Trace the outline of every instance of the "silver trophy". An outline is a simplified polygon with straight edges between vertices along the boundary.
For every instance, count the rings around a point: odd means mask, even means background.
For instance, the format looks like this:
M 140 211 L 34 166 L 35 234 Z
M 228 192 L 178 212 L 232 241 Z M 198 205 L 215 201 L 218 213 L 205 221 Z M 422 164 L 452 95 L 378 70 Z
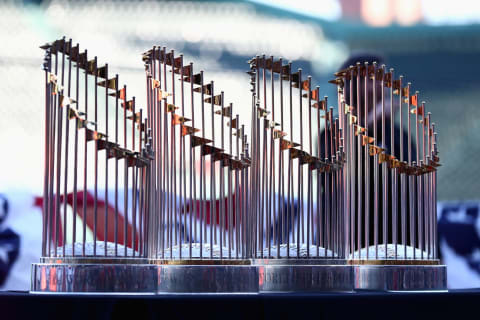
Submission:
M 45 159 L 41 261 L 32 265 L 32 292 L 177 293 L 338 292 L 361 290 L 446 290 L 446 267 L 439 263 L 436 212 L 436 169 L 440 167 L 435 126 L 424 104 L 401 77 L 395 79 L 394 72 L 376 64 L 359 63 L 337 73 L 331 82 L 337 86 L 337 107 L 329 106 L 327 97 L 320 98 L 320 87 L 312 84 L 313 79 L 280 58 L 257 56 L 249 60 L 252 110 L 247 129 L 214 82 L 205 80 L 204 71 L 194 72 L 194 65 L 165 47 L 156 46 L 142 54 L 146 75 L 147 106 L 144 110 L 135 105 L 135 96 L 127 100 L 127 86 L 120 86 L 118 75 L 109 78 L 107 65 L 101 65 L 64 38 L 44 45 L 45 99 Z
M 45 169 L 43 205 L 42 257 L 40 263 L 33 264 L 31 291 L 39 292 L 155 292 L 157 269 L 148 261 L 149 232 L 151 216 L 150 197 L 151 180 L 150 173 L 152 154 L 149 136 L 145 134 L 146 122 L 142 122 L 142 110 L 135 107 L 135 97 L 127 100 L 127 86 L 120 87 L 118 74 L 109 79 L 108 65 L 100 65 L 95 57 L 89 60 L 86 49 L 81 53 L 79 45 L 73 46 L 71 40 L 61 39 L 41 47 L 46 51 L 43 66 L 45 74 Z M 77 226 L 77 216 L 81 217 L 81 224 Z M 115 190 L 110 196 L 109 190 Z
M 344 133 L 345 153 L 343 184 L 344 215 L 346 223 L 345 256 L 354 269 L 355 276 L 354 289 L 393 290 L 437 290 L 446 289 L 446 267 L 439 264 L 438 255 L 436 201 L 436 169 L 440 166 L 437 147 L 435 126 L 426 110 L 425 102 L 419 102 L 418 92 L 412 93 L 411 84 L 404 81 L 402 76 L 395 80 L 393 68 L 387 71 L 384 65 L 359 63 L 337 73 L 335 80 L 330 82 L 337 84 L 340 127 Z

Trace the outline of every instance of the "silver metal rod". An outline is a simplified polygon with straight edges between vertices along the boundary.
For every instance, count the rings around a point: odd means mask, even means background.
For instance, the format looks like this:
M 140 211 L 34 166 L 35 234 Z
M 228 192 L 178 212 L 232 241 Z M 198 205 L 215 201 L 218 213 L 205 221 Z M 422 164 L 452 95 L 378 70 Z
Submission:
M 78 197 L 77 190 L 78 168 L 78 131 L 79 119 L 75 117 L 75 126 L 74 149 L 74 165 L 73 163 L 74 168 L 73 187 L 73 216 L 72 239 L 72 255 L 75 256 L 76 231 L 76 219 L 78 211 Z M 76 49 L 77 54 L 75 57 L 76 61 L 76 65 L 75 98 L 77 107 L 79 107 L 79 50 L 79 46 L 77 43 L 77 51 Z
M 387 257 L 387 248 L 388 240 L 387 236 L 388 222 L 388 183 L 387 162 L 382 162 L 382 195 L 383 217 L 382 222 L 383 226 L 382 231 L 383 241 L 382 241 L 385 247 L 385 260 Z M 385 102 L 385 81 L 386 74 L 385 65 L 382 65 L 383 77 L 381 82 L 381 86 L 382 116 L 382 142 L 386 148 L 386 125 Z M 392 152 L 389 149 L 388 152 Z
M 365 244 L 367 260 L 369 256 L 369 240 L 370 232 L 369 228 L 370 222 L 370 172 L 369 149 L 369 140 L 364 146 L 364 167 L 365 201 L 365 219 L 364 223 L 365 227 Z M 364 84 L 364 94 L 365 98 L 364 107 L 364 124 L 365 130 L 364 134 L 368 137 L 370 136 L 369 125 L 369 112 L 368 114 L 369 104 L 368 94 L 369 86 L 368 87 L 369 79 L 369 66 L 368 62 L 365 62 L 364 67 L 365 67 Z M 375 99 L 376 98 L 372 97 L 372 103 L 375 104 Z M 373 117 L 376 117 L 376 114 L 373 114 Z
M 69 138 L 69 118 L 70 100 L 66 106 L 65 121 L 65 151 L 64 174 L 64 185 L 63 208 L 63 236 L 62 243 L 63 241 L 62 255 L 65 256 L 65 250 L 67 239 L 67 216 L 68 188 L 67 190 L 68 182 L 68 160 Z M 68 63 L 67 94 L 69 98 L 71 94 L 71 57 Z M 71 38 L 68 43 L 68 52 L 71 52 Z M 63 60 L 65 57 L 65 53 L 66 45 L 64 40 L 64 49 Z M 62 83 L 64 75 L 62 69 Z M 75 218 L 73 215 L 73 219 Z M 72 247 L 73 250 L 73 244 Z
M 114 254 L 116 258 L 118 255 L 118 220 L 119 215 L 118 198 L 118 177 L 119 173 L 118 168 L 118 158 L 116 154 L 115 155 L 115 196 L 114 194 L 115 200 L 115 211 L 114 234 L 115 249 Z M 119 114 L 118 110 L 119 86 L 119 81 L 118 73 L 115 78 L 116 79 L 115 84 L 115 90 L 116 94 L 115 97 L 115 144 L 119 144 L 118 133 L 118 122 Z M 77 80 L 78 78 L 78 70 L 77 72 Z M 75 190 L 73 194 L 76 194 Z M 76 164 L 76 159 L 75 162 Z M 75 173 L 76 175 L 76 170 Z
M 86 229 L 87 213 L 87 185 L 88 187 L 87 180 L 87 158 L 88 150 L 86 130 L 83 131 L 85 132 L 84 139 L 84 175 L 83 198 L 83 204 L 82 202 L 83 210 L 83 221 L 82 244 L 82 256 L 85 256 Z M 85 120 L 88 121 L 88 73 L 85 69 L 85 87 L 84 85 L 85 91 Z M 82 62 L 85 66 L 88 60 L 87 57 L 87 50 L 85 50 L 84 55 L 84 59 L 86 59 Z
M 375 152 L 373 163 L 374 168 L 374 182 L 373 186 L 374 190 L 373 192 L 374 196 L 374 225 L 373 223 L 374 235 L 375 257 L 378 260 L 378 227 L 379 205 L 379 188 L 378 177 L 379 173 L 378 158 L 377 152 Z M 375 144 L 378 146 L 379 138 L 378 140 L 377 125 L 377 85 L 376 81 L 377 73 L 377 63 L 373 61 L 373 74 L 372 89 L 373 119 L 373 136 Z M 366 239 L 371 239 L 368 235 Z M 367 260 L 369 257 L 367 253 Z
M 97 229 L 98 219 L 97 220 L 98 214 L 98 140 L 94 140 L 95 145 L 94 168 L 94 210 L 93 233 L 94 238 L 93 243 L 93 255 L 96 256 Z M 98 131 L 98 67 L 97 56 L 94 59 L 95 62 L 94 67 L 94 113 L 95 131 Z
M 189 254 L 190 260 L 192 257 L 192 242 L 196 240 L 197 220 L 197 208 L 196 185 L 196 151 L 192 146 L 190 149 L 190 196 L 191 202 L 190 209 L 189 234 Z M 194 98 L 193 83 L 193 63 L 190 63 L 190 91 L 192 122 L 192 127 L 195 128 Z M 195 218 L 195 238 L 196 239 L 192 240 L 192 225 L 193 215 Z M 193 191 L 193 197 L 192 194 L 192 189 Z
M 398 256 L 397 235 L 398 218 L 397 217 L 397 204 L 396 200 L 397 196 L 396 181 L 396 169 L 392 168 L 390 171 L 391 175 L 391 200 L 392 220 L 391 224 L 392 226 L 392 241 L 394 245 L 394 256 L 396 260 Z M 390 155 L 397 157 L 395 146 L 395 122 L 394 99 L 394 69 L 390 68 L 391 79 L 390 92 Z M 387 242 L 389 237 L 387 236 Z M 387 230 L 388 233 L 388 227 Z
M 404 249 L 404 257 L 406 257 L 407 237 L 407 206 L 406 193 L 407 193 L 405 177 L 405 173 L 401 173 L 400 176 L 401 193 L 401 198 L 400 202 L 401 204 L 401 208 L 402 242 Z M 399 76 L 399 86 L 400 90 L 399 97 L 399 106 L 400 120 L 399 124 L 400 128 L 400 160 L 402 163 L 405 161 L 404 156 L 404 142 L 403 140 L 404 136 L 403 131 L 404 133 L 403 112 L 402 108 L 403 104 L 403 89 L 402 84 L 403 80 L 403 76 Z
M 106 77 L 105 84 L 105 140 L 106 144 L 105 149 L 105 188 L 104 195 L 105 199 L 104 218 L 104 255 L 107 256 L 108 229 L 108 210 L 109 206 L 108 195 L 108 162 L 109 158 L 108 149 L 108 133 L 109 135 L 108 128 L 108 88 L 108 66 L 106 63 L 105 68 L 105 79 Z

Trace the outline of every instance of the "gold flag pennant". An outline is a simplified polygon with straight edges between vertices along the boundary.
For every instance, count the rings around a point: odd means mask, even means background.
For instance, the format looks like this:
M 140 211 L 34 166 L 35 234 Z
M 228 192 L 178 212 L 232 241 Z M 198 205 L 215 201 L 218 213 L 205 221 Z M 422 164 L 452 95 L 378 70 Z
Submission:
M 118 145 L 113 143 L 109 142 L 109 144 L 107 147 L 107 155 L 108 159 L 113 158 L 118 158 L 116 159 L 123 157 L 123 151 L 122 153 Z
M 202 81 L 202 75 L 200 74 L 195 74 L 192 76 L 193 80 L 193 83 L 199 85 L 201 85 Z M 190 82 L 191 78 L 191 77 L 185 77 L 184 80 L 186 82 Z
M 160 86 L 160 81 L 156 79 L 152 79 L 151 81 L 152 89 L 159 88 Z
M 379 154 L 383 152 L 384 151 L 386 150 L 378 146 L 373 145 L 369 145 L 369 154 L 370 156 L 374 156 Z
M 283 139 L 281 139 L 280 142 L 280 148 L 281 150 L 285 150 L 290 149 L 301 145 L 297 143 L 296 143 Z
M 282 70 L 282 63 L 279 59 L 278 61 L 274 61 L 272 67 L 272 71 L 275 73 L 280 73 Z
M 86 135 L 87 141 L 95 140 L 99 140 L 103 138 L 106 138 L 106 135 L 98 132 L 99 131 L 92 130 L 87 128 L 86 131 Z
M 393 94 L 398 95 L 400 94 L 401 85 L 401 81 L 399 80 L 394 80 L 393 83 Z
M 186 122 L 190 121 L 190 119 L 188 119 L 182 116 L 176 114 L 172 114 L 172 125 L 176 125 L 185 123 Z
M 112 78 L 112 79 L 105 80 L 98 83 L 98 85 L 102 87 L 106 87 L 110 89 L 116 89 L 116 78 Z
M 330 122 L 332 119 L 331 120 L 331 116 L 330 112 L 325 112 L 325 114 L 320 116 L 322 117 L 320 118 L 325 119 Z
M 182 70 L 181 66 L 179 67 L 175 67 L 174 69 L 174 73 L 177 74 L 181 75 L 184 77 L 190 77 L 191 71 L 191 66 L 189 65 L 187 65 L 183 67 L 183 74 L 182 74 Z M 182 80 L 181 78 L 180 81 Z
M 362 137 L 362 146 L 367 146 L 365 145 L 370 144 L 374 142 L 376 140 L 372 137 L 370 137 L 365 135 L 361 135 Z
M 78 56 L 79 52 L 79 44 L 78 44 L 75 46 L 70 48 L 70 50 L 67 46 L 67 51 L 69 51 L 68 54 L 70 55 L 70 59 L 73 61 L 75 61 L 74 59 Z
M 194 148 L 194 147 L 210 143 L 212 142 L 212 140 L 196 136 L 192 136 L 191 139 L 191 147 Z
M 367 70 L 369 78 L 369 79 L 373 80 L 375 77 L 375 67 L 372 63 L 371 65 L 368 65 L 368 70 Z
M 259 118 L 264 117 L 265 117 L 271 112 L 269 111 L 268 111 L 260 107 L 256 108 L 258 109 L 258 116 Z
M 78 120 L 77 125 L 77 129 L 87 128 L 86 127 L 86 120 L 82 119 L 77 117 Z
M 235 129 L 238 129 L 237 125 L 238 125 L 236 117 L 235 119 L 232 119 L 232 121 L 227 123 L 227 126 L 230 126 Z
M 389 163 L 389 168 L 393 168 L 392 169 L 396 168 L 400 168 L 401 164 L 401 162 L 400 161 L 396 159 L 392 159 Z
M 178 56 L 180 57 L 174 58 L 174 67 L 177 68 L 181 68 L 182 66 L 183 57 L 182 56 Z
M 166 109 L 167 114 L 168 112 L 172 112 L 180 108 L 172 104 L 167 104 Z
M 51 83 L 56 83 L 57 81 L 57 76 L 54 74 L 49 72 L 48 75 L 48 81 Z
M 77 102 L 73 99 L 69 97 L 65 96 L 61 94 L 59 96 L 59 103 L 60 107 L 63 107 L 67 105 L 74 104 Z
M 336 77 L 345 77 L 349 70 L 347 69 L 349 68 L 345 69 L 335 72 L 334 75 Z
M 298 88 L 299 77 L 299 73 L 297 72 L 290 74 L 290 78 L 293 84 L 293 87 Z
M 245 163 L 243 161 L 235 159 L 229 159 L 225 165 L 230 167 L 233 170 L 241 169 L 244 168 Z
M 144 132 L 145 130 L 145 123 L 143 123 L 139 121 L 138 120 L 136 128 L 140 131 Z
M 183 73 L 182 76 L 190 77 L 190 76 L 192 73 L 192 65 L 188 65 L 183 67 Z M 182 69 L 180 69 L 180 73 L 182 70 Z
M 108 95 L 113 97 L 117 97 L 117 95 L 119 99 L 125 100 L 125 88 L 123 88 L 118 91 L 113 93 L 109 93 Z
M 204 144 L 201 148 L 201 155 L 204 156 L 219 153 L 223 152 L 224 150 L 221 149 L 213 146 Z
M 97 75 L 98 77 L 106 79 L 107 77 L 107 66 L 103 66 L 103 67 L 97 69 Z
M 126 151 L 125 154 L 127 161 L 127 167 L 133 167 L 139 164 L 138 157 L 138 153 L 134 152 L 132 152 Z
M 91 60 L 87 61 L 86 68 L 87 73 L 93 75 L 94 75 L 94 71 L 96 66 L 96 60 L 92 59 L 94 60 Z
M 343 80 L 341 78 L 337 78 L 335 79 L 329 80 L 328 83 L 336 85 L 340 85 L 340 87 L 343 83 Z
M 360 133 L 361 134 L 367 130 L 363 127 L 358 125 L 354 125 L 355 130 L 355 134 L 357 137 Z
M 85 113 L 77 110 L 78 109 L 73 108 L 69 108 L 69 113 L 68 117 L 70 121 L 71 120 L 75 118 L 79 118 L 81 116 L 85 115 Z
M 269 129 L 276 127 L 274 126 L 279 126 L 280 124 L 268 119 L 264 119 L 264 127 Z
M 128 100 L 130 101 L 127 101 L 121 104 L 122 107 L 129 111 L 133 111 L 133 100 Z
M 415 95 L 410 96 L 410 105 L 414 106 L 418 106 L 418 97 L 415 93 Z
M 194 128 L 190 126 L 182 125 L 181 128 L 182 132 L 182 136 L 184 136 L 188 135 L 193 134 L 200 131 L 200 129 Z
M 237 136 L 243 137 L 242 136 L 244 135 L 244 131 L 243 128 L 239 128 L 241 129 L 237 129 L 236 132 L 233 132 L 232 135 Z
M 391 155 L 384 153 L 380 153 L 379 156 L 378 164 L 379 162 L 379 164 L 384 163 L 388 163 L 392 160 L 396 158 L 395 157 Z
M 357 117 L 353 115 L 350 115 L 349 120 L 350 118 L 350 125 L 358 123 L 357 122 Z
M 309 91 L 310 85 L 310 84 L 309 80 L 306 80 L 302 81 L 302 89 L 306 91 Z
M 220 110 L 215 111 L 215 114 L 220 115 L 222 115 L 226 117 L 230 117 L 231 115 L 231 108 L 232 107 L 229 106 L 225 107 Z
M 203 93 L 209 95 L 213 94 L 212 93 L 212 86 L 210 82 L 202 87 L 195 88 L 193 90 L 200 93 L 202 92 L 202 88 L 203 88 Z
M 352 107 L 345 103 L 344 106 L 344 110 L 345 114 L 347 114 L 352 111 L 353 111 L 353 107 Z
M 128 118 L 126 119 L 133 120 L 137 123 L 140 123 L 141 121 L 141 113 L 139 112 L 136 113 L 127 117 Z
M 392 85 L 392 74 L 389 72 L 388 72 L 384 74 L 384 83 L 385 87 L 386 87 L 390 88 Z
M 241 129 L 237 129 L 237 132 L 232 133 L 232 135 L 242 137 L 245 133 L 243 128 L 239 128 Z
M 156 94 L 158 95 L 157 98 L 158 101 L 162 101 L 161 100 L 170 96 L 172 96 L 172 93 L 167 92 L 163 91 L 159 88 L 157 90 L 158 93 Z
M 326 104 L 325 100 L 321 100 L 317 102 L 315 102 L 312 106 L 312 107 L 317 109 L 320 108 L 320 110 L 326 110 Z
M 213 104 L 221 106 L 222 104 L 222 95 L 217 95 L 215 96 L 206 98 L 204 101 L 207 103 L 212 103 L 213 100 Z
M 286 76 L 287 76 L 287 79 L 285 80 L 288 80 L 288 75 L 290 74 L 290 65 L 286 64 L 288 65 L 283 65 L 282 68 L 282 74 Z
M 173 53 L 172 52 L 168 52 L 163 55 L 163 59 L 164 58 L 162 62 L 164 62 L 166 64 L 171 66 L 172 64 L 173 57 Z
M 383 80 L 384 72 L 382 68 L 378 68 L 376 74 L 376 80 L 381 81 Z
M 424 116 L 424 113 L 423 106 L 418 106 L 420 107 L 414 108 L 410 110 L 411 114 L 417 114 L 417 112 L 419 116 Z
M 229 161 L 232 157 L 232 156 L 227 153 L 223 152 L 218 152 L 213 154 L 213 160 L 214 162 L 218 161 L 222 161 L 226 162 L 225 165 L 228 165 Z
M 278 129 L 274 129 L 273 132 L 273 138 L 275 139 L 279 139 L 280 137 L 280 139 L 288 135 L 287 134 L 287 133 Z

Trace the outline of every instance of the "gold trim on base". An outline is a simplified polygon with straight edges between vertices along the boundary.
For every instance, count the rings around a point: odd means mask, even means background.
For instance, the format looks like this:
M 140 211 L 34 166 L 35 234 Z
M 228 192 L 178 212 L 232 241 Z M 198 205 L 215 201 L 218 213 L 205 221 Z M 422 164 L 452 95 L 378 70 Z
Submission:
M 354 260 L 347 260 L 347 264 L 352 265 L 440 265 L 440 261 L 438 260 L 412 260 L 414 259 L 409 260 L 387 259 L 380 260 L 372 259 L 356 259 Z

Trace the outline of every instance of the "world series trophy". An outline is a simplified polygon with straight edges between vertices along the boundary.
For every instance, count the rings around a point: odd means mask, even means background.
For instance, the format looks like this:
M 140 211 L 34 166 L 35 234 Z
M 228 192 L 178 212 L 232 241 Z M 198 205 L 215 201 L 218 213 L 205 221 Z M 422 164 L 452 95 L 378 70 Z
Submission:
M 313 87 L 311 76 L 305 77 L 300 69 L 294 71 L 291 64 L 264 55 L 254 57 L 250 62 L 250 71 L 252 90 L 252 145 L 251 196 L 250 211 L 255 223 L 252 229 L 254 233 L 252 257 L 259 268 L 260 291 L 269 292 L 349 291 L 353 290 L 353 270 L 347 264 L 345 258 L 342 180 L 344 167 L 342 129 L 334 115 L 333 107 L 328 108 L 328 97 L 321 99 L 319 86 Z
M 108 64 L 100 65 L 95 57 L 89 60 L 87 50 L 81 52 L 78 44 L 74 46 L 64 38 L 40 47 L 46 51 L 43 66 L 45 74 L 45 160 L 43 210 L 42 255 L 40 263 L 33 264 L 31 290 L 35 292 L 156 292 L 156 268 L 148 263 L 149 232 L 151 216 L 150 197 L 150 167 L 152 152 L 149 135 L 144 134 L 147 122 L 142 120 L 142 110 L 135 105 L 135 97 L 127 100 L 127 86 L 121 87 L 118 74 L 109 79 Z M 82 216 L 81 225 L 77 225 L 76 215 Z M 73 214 L 68 211 L 70 206 L 73 210 Z M 115 189 L 111 196 L 109 190 Z
M 175 55 L 174 49 L 169 51 L 166 47 L 154 47 L 143 55 L 146 70 L 149 129 L 152 136 L 153 159 L 151 167 L 151 227 L 152 240 L 148 255 L 153 263 L 158 266 L 158 292 L 258 292 L 258 274 L 250 259 L 250 215 L 248 210 L 250 161 L 245 126 L 240 124 L 239 115 L 234 113 L 233 103 L 227 104 L 224 92 L 216 89 L 214 81 L 206 81 L 203 71 L 195 73 L 193 63 L 185 64 L 182 55 Z
M 330 82 L 337 84 L 340 128 L 344 134 L 345 152 L 343 183 L 345 226 L 345 254 L 349 262 L 354 268 L 354 288 L 378 290 L 446 290 L 446 266 L 440 264 L 438 257 L 436 198 L 436 170 L 440 166 L 437 145 L 437 136 L 430 112 L 426 113 L 426 102 L 419 102 L 419 92 L 412 92 L 411 83 L 405 83 L 402 75 L 395 80 L 394 69 L 387 70 L 385 65 L 359 63 L 337 73 L 336 79 Z
M 32 265 L 32 292 L 173 293 L 344 292 L 358 290 L 446 290 L 446 267 L 439 263 L 436 221 L 436 169 L 440 167 L 435 126 L 424 102 L 418 103 L 418 91 L 412 94 L 410 82 L 406 86 L 402 76 L 395 80 L 394 70 L 375 64 L 359 63 L 337 73 L 331 82 L 337 86 L 337 107 L 328 106 L 328 97 L 320 98 L 320 87 L 280 58 L 257 56 L 250 60 L 251 107 L 250 136 L 223 92 L 218 90 L 213 81 L 206 81 L 203 71 L 194 72 L 194 65 L 165 47 L 156 46 L 142 54 L 146 75 L 146 110 L 136 107 L 135 98 L 127 99 L 127 86 L 120 87 L 118 74 L 109 79 L 108 65 L 100 66 L 96 58 L 88 60 L 87 53 L 63 38 L 41 47 L 45 52 L 45 162 L 41 261 Z

